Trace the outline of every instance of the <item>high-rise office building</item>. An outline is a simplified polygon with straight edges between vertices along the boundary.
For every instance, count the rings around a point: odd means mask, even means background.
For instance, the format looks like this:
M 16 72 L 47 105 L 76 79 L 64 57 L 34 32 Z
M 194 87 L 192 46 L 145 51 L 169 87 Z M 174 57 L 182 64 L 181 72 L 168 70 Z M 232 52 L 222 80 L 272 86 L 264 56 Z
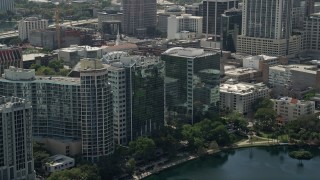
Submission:
M 227 51 L 234 52 L 236 51 L 237 37 L 237 36 L 241 34 L 242 16 L 242 11 L 239 9 L 232 8 L 232 9 L 225 11 L 225 13 L 221 15 L 221 32 L 222 50 Z
M 292 14 L 293 4 L 294 0 L 245 0 L 243 1 L 242 26 L 242 34 L 238 37 L 237 48 L 237 52 L 257 55 L 258 54 L 262 54 L 278 56 L 284 56 L 293 55 L 299 52 L 301 48 L 301 36 L 292 36 Z
M 2 74 L 4 73 L 4 69 L 8 69 L 10 66 L 21 67 L 22 67 L 23 59 L 22 54 L 22 50 L 21 48 L 13 47 L 8 47 L 5 45 L 1 45 L 0 43 L 0 74 Z
M 165 118 L 167 122 L 175 120 L 182 121 L 186 121 L 192 124 L 203 119 L 207 115 L 211 113 L 219 113 L 216 109 L 219 99 L 220 71 L 220 53 L 213 51 L 204 51 L 203 49 L 189 48 L 184 48 L 176 47 L 168 50 L 162 54 L 161 58 L 165 63 Z
M 105 55 L 103 59 L 104 63 L 108 64 L 108 71 L 109 81 L 112 87 L 113 97 L 113 106 L 114 114 L 113 118 L 114 132 L 114 139 L 117 144 L 126 144 L 137 137 L 145 135 L 149 135 L 156 130 L 161 129 L 164 125 L 164 87 L 163 64 L 158 57 L 154 57 L 134 56 L 124 52 L 112 52 Z
M 0 3 L 0 12 L 3 13 L 7 12 L 8 11 L 13 11 L 14 9 L 14 0 L 1 0 Z
M 147 32 L 148 28 L 155 29 L 157 21 L 157 1 L 155 0 L 122 0 L 123 10 L 123 30 L 126 34 L 142 36 L 143 35 Z
M 19 36 L 21 40 L 24 40 L 29 38 L 29 33 L 32 31 L 30 30 L 44 29 L 48 28 L 48 20 L 43 19 L 39 19 L 36 17 L 30 17 L 23 19 L 18 22 L 18 26 Z
M 13 179 L 22 179 L 31 180 L 35 179 L 34 167 L 33 160 L 32 137 L 32 108 L 31 103 L 19 98 L 13 97 L 0 97 L 0 179 L 6 180 Z
M 113 127 L 113 113 L 111 85 L 108 82 L 108 72 L 105 65 L 103 65 L 101 61 L 93 59 L 85 59 L 79 62 L 80 67 L 79 68 L 81 85 L 80 89 L 81 99 L 81 119 L 82 141 L 82 154 L 85 159 L 93 162 L 97 162 L 101 156 L 106 156 L 112 154 L 114 150 Z
M 221 28 L 221 14 L 223 14 L 225 10 L 226 10 L 230 9 L 234 7 L 238 8 L 238 6 L 239 0 L 204 0 L 203 3 L 203 32 L 206 33 L 207 39 L 209 35 L 210 36 L 213 36 L 215 41 L 220 40 Z
M 312 14 L 315 13 L 315 0 L 305 0 L 305 13 L 306 17 L 308 17 Z
M 320 51 L 320 45 L 319 41 L 320 35 L 320 28 L 319 30 L 320 22 L 320 14 L 318 13 L 316 13 L 309 16 L 305 19 L 304 23 L 303 44 L 303 49 L 305 50 L 316 51 Z

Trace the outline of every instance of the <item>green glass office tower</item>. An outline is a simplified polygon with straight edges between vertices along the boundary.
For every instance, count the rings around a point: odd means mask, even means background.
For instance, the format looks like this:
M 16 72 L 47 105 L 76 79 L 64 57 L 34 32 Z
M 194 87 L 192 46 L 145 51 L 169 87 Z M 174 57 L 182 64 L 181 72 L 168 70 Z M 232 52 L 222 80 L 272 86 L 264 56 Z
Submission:
M 220 72 L 220 53 L 213 51 L 204 51 L 203 49 L 189 48 L 171 48 L 162 54 L 161 58 L 165 63 L 165 118 L 167 122 L 174 121 L 180 121 L 187 122 L 192 124 L 201 120 L 208 115 L 214 113 L 218 113 L 217 109 L 219 98 Z
M 114 119 L 114 139 L 117 144 L 126 144 L 137 137 L 145 135 L 150 135 L 154 130 L 161 129 L 164 125 L 164 87 L 163 64 L 158 57 L 131 56 L 124 52 L 112 52 L 104 56 L 103 61 L 109 65 L 108 70 L 109 81 L 112 87 L 113 95 Z

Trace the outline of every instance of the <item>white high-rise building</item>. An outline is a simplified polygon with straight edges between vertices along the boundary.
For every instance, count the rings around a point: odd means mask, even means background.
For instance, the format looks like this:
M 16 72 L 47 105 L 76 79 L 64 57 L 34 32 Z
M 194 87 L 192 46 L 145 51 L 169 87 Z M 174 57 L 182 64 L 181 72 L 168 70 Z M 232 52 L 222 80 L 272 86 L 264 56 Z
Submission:
M 18 26 L 19 36 L 21 39 L 22 40 L 28 39 L 30 31 L 33 30 L 40 29 L 44 29 L 48 28 L 48 20 L 43 19 L 39 19 L 36 17 L 29 17 L 24 19 L 20 21 L 19 20 Z
M 79 63 L 80 79 L 81 83 L 80 92 L 82 96 L 81 99 L 81 118 L 82 140 L 82 154 L 85 159 L 93 162 L 97 162 L 101 156 L 106 156 L 112 154 L 114 150 L 113 127 L 113 113 L 111 85 L 108 82 L 108 72 L 105 65 L 103 65 L 101 61 L 93 59 L 84 59 Z
M 30 103 L 22 99 L 14 97 L 6 97 L 2 96 L 0 99 L 0 179 L 6 180 L 11 179 L 19 179 L 32 180 L 35 178 L 34 169 L 33 159 L 32 140 L 32 107 Z
M 277 56 L 284 56 L 293 55 L 299 52 L 301 48 L 301 40 L 300 36 L 292 36 L 292 22 L 293 0 L 243 0 L 242 27 L 242 34 L 238 36 L 238 43 L 237 52 L 251 54 L 255 55 L 262 54 Z
M 1 0 L 0 3 L 0 11 L 1 13 L 9 11 L 13 11 L 14 7 L 14 0 Z
M 193 16 L 190 14 L 183 14 L 180 16 L 170 15 L 172 16 L 168 17 L 168 21 L 167 38 L 170 39 L 189 39 L 190 37 L 190 35 L 185 37 L 181 36 L 182 35 L 186 33 L 184 32 L 194 33 L 194 37 L 199 38 L 202 36 L 202 17 L 194 16 Z

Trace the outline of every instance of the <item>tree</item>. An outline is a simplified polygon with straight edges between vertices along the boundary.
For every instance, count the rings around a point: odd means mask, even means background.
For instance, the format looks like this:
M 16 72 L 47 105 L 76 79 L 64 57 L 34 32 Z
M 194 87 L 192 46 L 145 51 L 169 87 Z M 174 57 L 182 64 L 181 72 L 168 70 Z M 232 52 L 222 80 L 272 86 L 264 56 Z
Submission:
M 52 68 L 52 70 L 53 68 L 55 72 L 59 72 L 61 68 L 62 70 L 64 66 L 63 65 L 63 61 L 61 60 L 52 60 L 54 61 L 50 61 L 48 67 Z
M 248 122 L 247 121 L 244 117 L 243 114 L 240 113 L 236 111 L 232 112 L 231 114 L 227 115 L 226 120 L 227 123 L 232 125 L 235 129 L 239 130 L 246 131 L 248 130 L 247 126 Z
M 131 141 L 129 144 L 130 151 L 132 152 L 133 156 L 137 158 L 141 158 L 147 160 L 148 160 L 152 159 L 156 149 L 155 143 L 152 139 L 145 137 L 140 137 L 135 140 L 136 141 Z
M 78 167 L 73 168 L 68 170 L 64 170 L 52 173 L 49 177 L 48 180 L 68 180 L 72 179 L 76 180 L 100 180 L 101 178 L 98 173 L 98 168 L 94 165 L 89 164 L 85 164 Z
M 263 108 L 267 108 L 272 109 L 274 105 L 273 101 L 272 101 L 268 98 L 260 98 L 258 99 L 252 104 L 252 108 L 255 113 L 258 109 Z
M 276 113 L 273 109 L 269 108 L 260 108 L 255 114 L 255 118 L 257 121 L 255 125 L 256 127 L 257 128 L 264 131 L 272 131 L 274 124 L 275 126 Z
M 35 168 L 38 173 L 45 173 L 43 172 L 42 171 L 42 164 L 44 163 L 45 159 L 49 158 L 50 157 L 50 153 L 42 146 L 44 145 L 36 142 L 33 142 L 33 150 L 34 166 Z
M 136 160 L 135 162 L 134 158 L 130 158 L 127 163 L 128 167 L 130 172 L 133 173 L 135 171 L 136 167 Z
M 298 150 L 300 151 L 293 151 L 289 153 L 289 156 L 292 158 L 299 160 L 299 164 L 302 165 L 302 160 L 308 160 L 312 159 L 313 156 L 311 152 L 302 150 Z
M 36 72 L 37 75 L 54 75 L 55 73 L 51 68 L 43 66 L 41 66 Z

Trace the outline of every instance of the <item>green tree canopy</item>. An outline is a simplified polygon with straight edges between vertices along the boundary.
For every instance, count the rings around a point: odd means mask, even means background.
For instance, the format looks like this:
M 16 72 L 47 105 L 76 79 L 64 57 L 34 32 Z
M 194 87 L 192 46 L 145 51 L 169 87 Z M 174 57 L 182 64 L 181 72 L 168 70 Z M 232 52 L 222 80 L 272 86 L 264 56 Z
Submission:
M 94 165 L 84 164 L 86 165 L 81 165 L 81 166 L 66 170 L 64 170 L 52 173 L 48 178 L 48 180 L 89 180 L 100 180 L 101 178 L 98 171 L 98 168 Z
M 152 158 L 155 152 L 156 148 L 155 142 L 151 139 L 146 137 L 140 137 L 135 140 L 130 142 L 129 145 L 130 151 L 133 153 L 134 157 L 140 158 L 148 160 Z
M 276 113 L 273 109 L 269 108 L 259 108 L 255 114 L 256 123 L 255 124 L 256 128 L 265 131 L 272 131 L 276 121 Z
M 302 164 L 302 160 L 308 160 L 312 159 L 313 156 L 311 152 L 303 150 L 298 150 L 300 151 L 293 151 L 289 153 L 289 156 L 292 158 L 299 160 L 299 163 Z
M 263 108 L 267 108 L 272 109 L 274 105 L 273 101 L 272 101 L 268 98 L 260 98 L 258 99 L 252 104 L 252 108 L 255 113 L 258 109 Z
M 240 129 L 244 131 L 247 131 L 248 129 L 247 127 L 248 123 L 246 119 L 244 118 L 243 114 L 240 113 L 236 111 L 233 111 L 233 112 L 226 116 L 226 122 L 233 125 L 236 129 Z

